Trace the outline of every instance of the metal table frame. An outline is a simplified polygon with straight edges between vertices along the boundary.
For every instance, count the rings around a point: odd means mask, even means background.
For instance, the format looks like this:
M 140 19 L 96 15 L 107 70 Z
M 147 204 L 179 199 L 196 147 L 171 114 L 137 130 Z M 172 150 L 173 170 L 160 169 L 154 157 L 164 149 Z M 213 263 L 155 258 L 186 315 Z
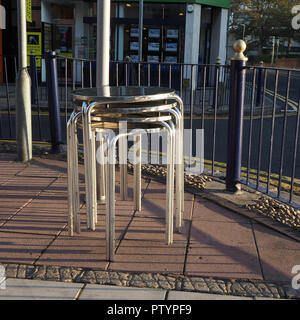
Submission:
M 131 113 L 157 111 L 154 107 L 144 108 L 137 108 L 138 102 L 153 102 L 161 100 L 172 101 L 179 105 L 179 110 L 176 108 L 161 108 L 160 112 L 168 112 L 175 120 L 175 128 L 172 121 L 159 121 L 160 125 L 166 129 L 169 133 L 168 156 L 176 155 L 173 161 L 168 161 L 167 188 L 166 240 L 168 244 L 173 243 L 173 192 L 170 192 L 174 186 L 174 161 L 176 167 L 176 229 L 180 231 L 182 224 L 182 216 L 184 208 L 184 186 L 183 147 L 183 104 L 181 99 L 171 90 L 161 88 L 159 90 L 155 90 L 163 92 L 146 96 L 104 97 L 100 96 L 96 97 L 90 94 L 87 89 L 83 90 L 79 90 L 72 93 L 74 99 L 82 102 L 82 106 L 81 111 L 77 112 L 74 110 L 68 122 L 68 173 L 75 172 L 72 177 L 68 175 L 69 215 L 69 234 L 72 235 L 74 226 L 75 232 L 80 232 L 79 201 L 78 175 L 77 144 L 77 125 L 78 119 L 82 119 L 84 145 L 87 209 L 87 220 L 88 228 L 95 230 L 95 224 L 97 220 L 96 174 L 94 168 L 96 167 L 95 140 L 92 127 L 93 119 L 97 121 L 97 116 L 93 118 L 93 111 L 106 116 L 105 112 L 126 112 Z M 115 240 L 114 233 L 115 197 L 114 181 L 115 171 L 115 146 L 118 140 L 129 135 L 128 134 L 120 134 L 112 139 L 106 136 L 106 142 L 109 146 L 108 151 L 109 164 L 107 165 L 106 176 L 106 186 L 104 180 L 102 180 L 102 188 L 107 190 L 106 195 L 107 212 L 106 219 L 107 259 L 111 261 L 114 257 L 114 244 Z M 134 194 L 136 208 L 140 209 L 140 182 L 141 178 L 140 171 L 140 164 L 137 162 L 134 172 L 135 177 Z M 128 133 L 135 135 L 136 154 L 140 154 L 140 136 L 138 130 L 134 133 Z M 120 108 L 100 109 L 109 104 L 120 105 Z M 121 173 L 121 185 L 125 186 L 124 177 L 124 171 L 125 167 Z M 133 103 L 132 108 L 123 109 L 121 105 Z M 105 166 L 100 166 L 103 178 L 104 178 Z M 100 147 L 104 145 L 104 141 L 101 137 Z M 110 89 L 106 87 L 102 89 Z M 175 138 L 177 142 L 175 145 Z M 176 151 L 174 151 L 176 145 Z

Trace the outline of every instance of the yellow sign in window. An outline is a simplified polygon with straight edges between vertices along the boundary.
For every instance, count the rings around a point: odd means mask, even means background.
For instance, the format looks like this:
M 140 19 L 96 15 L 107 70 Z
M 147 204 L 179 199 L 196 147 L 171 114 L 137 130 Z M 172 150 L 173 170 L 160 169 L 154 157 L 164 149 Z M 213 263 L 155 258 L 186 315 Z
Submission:
M 32 20 L 32 5 L 31 0 L 26 0 L 26 18 L 27 22 L 30 22 L 31 24 Z
M 28 61 L 28 65 L 30 65 L 30 56 L 31 54 L 36 56 L 36 66 L 39 67 L 41 66 L 42 45 L 42 36 L 41 32 L 27 32 L 27 51 Z

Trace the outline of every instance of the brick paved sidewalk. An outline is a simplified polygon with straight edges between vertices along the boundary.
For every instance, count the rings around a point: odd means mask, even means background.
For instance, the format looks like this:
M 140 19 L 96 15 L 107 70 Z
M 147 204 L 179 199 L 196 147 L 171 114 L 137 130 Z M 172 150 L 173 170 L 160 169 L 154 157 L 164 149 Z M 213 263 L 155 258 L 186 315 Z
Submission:
M 35 157 L 33 163 L 29 165 L 15 162 L 13 154 L 0 154 L 0 262 L 7 267 L 8 277 L 45 279 L 50 271 L 59 274 L 55 280 L 108 284 L 144 286 L 138 282 L 149 278 L 149 287 L 157 287 L 156 281 L 161 289 L 165 287 L 183 290 L 198 291 L 228 294 L 287 297 L 287 292 L 292 292 L 291 297 L 300 296 L 300 292 L 291 289 L 292 271 L 293 265 L 300 265 L 300 250 L 299 241 L 267 227 L 248 217 L 238 214 L 200 196 L 186 192 L 185 198 L 184 228 L 182 234 L 175 234 L 173 245 L 167 246 L 164 241 L 164 227 L 165 185 L 154 180 L 144 179 L 142 185 L 143 189 L 142 212 L 134 212 L 132 201 L 117 202 L 116 215 L 116 233 L 117 241 L 116 260 L 110 264 L 105 259 L 105 226 L 104 205 L 99 205 L 98 222 L 96 232 L 86 231 L 85 206 L 81 203 L 82 233 L 69 238 L 67 227 L 67 183 L 66 162 L 57 160 Z M 132 199 L 132 185 L 133 177 L 129 174 L 129 195 Z M 80 166 L 81 187 L 84 192 L 83 166 Z M 69 271 L 69 279 L 62 279 L 62 270 Z M 281 288 L 286 288 L 285 293 L 280 292 Z M 266 284 L 265 288 L 259 289 L 262 284 Z M 22 275 L 20 270 L 26 269 Z

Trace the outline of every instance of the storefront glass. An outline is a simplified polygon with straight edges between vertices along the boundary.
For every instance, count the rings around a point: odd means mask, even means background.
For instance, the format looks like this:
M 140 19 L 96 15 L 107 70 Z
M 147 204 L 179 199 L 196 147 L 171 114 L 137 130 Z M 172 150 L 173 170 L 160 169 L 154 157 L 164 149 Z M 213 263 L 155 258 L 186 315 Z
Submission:
M 210 51 L 211 37 L 212 15 L 213 9 L 210 7 L 203 7 L 201 11 L 201 27 L 200 36 L 199 55 L 199 59 L 198 63 L 202 64 L 206 64 L 210 63 Z
M 177 63 L 183 61 L 184 36 L 185 16 L 185 4 L 172 4 L 150 3 L 144 3 L 143 33 L 142 60 L 148 62 L 162 62 Z M 139 15 L 139 3 L 119 3 L 116 8 L 117 18 L 115 22 L 115 49 L 114 59 L 119 60 L 129 56 L 132 61 L 139 61 L 139 22 L 137 18 Z

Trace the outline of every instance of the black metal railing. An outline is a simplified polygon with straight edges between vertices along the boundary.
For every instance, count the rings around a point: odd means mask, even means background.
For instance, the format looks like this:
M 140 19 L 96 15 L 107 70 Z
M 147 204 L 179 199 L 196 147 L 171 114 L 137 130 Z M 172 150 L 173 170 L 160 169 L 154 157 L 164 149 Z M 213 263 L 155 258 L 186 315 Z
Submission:
M 251 102 L 249 108 L 248 117 L 245 121 L 246 125 L 244 135 L 244 161 L 246 165 L 245 175 L 243 181 L 247 184 L 274 197 L 288 199 L 289 203 L 295 201 L 299 203 L 299 199 L 295 199 L 295 195 L 300 195 L 299 188 L 300 167 L 299 164 L 300 151 L 298 145 L 299 134 L 300 70 L 274 68 L 268 67 L 247 67 L 248 83 L 252 87 Z
M 244 96 L 243 103 L 244 110 L 242 138 L 243 145 L 241 159 L 241 182 L 265 193 L 291 203 L 295 202 L 299 204 L 300 186 L 299 145 L 299 104 L 300 70 L 274 68 L 259 66 L 245 66 Z M 160 86 L 174 88 L 184 101 L 185 109 L 185 129 L 193 129 L 192 140 L 192 148 L 196 154 L 196 130 L 202 129 L 204 133 L 204 153 L 205 173 L 215 176 L 224 177 L 226 172 L 227 154 L 228 117 L 229 113 L 231 69 L 229 65 L 176 64 L 160 63 L 136 63 L 125 61 L 110 61 L 110 85 Z M 66 142 L 66 122 L 72 109 L 72 101 L 69 93 L 76 88 L 95 87 L 96 64 L 94 60 L 70 58 L 56 55 L 60 119 L 62 130 L 62 141 Z M 49 121 L 48 96 L 45 69 L 45 57 L 32 57 L 29 69 L 32 80 L 32 115 L 33 141 L 52 141 Z M 9 57 L 1 57 L 3 65 L 2 83 L 0 85 L 0 139 L 15 140 L 15 78 L 17 70 L 17 57 Z

